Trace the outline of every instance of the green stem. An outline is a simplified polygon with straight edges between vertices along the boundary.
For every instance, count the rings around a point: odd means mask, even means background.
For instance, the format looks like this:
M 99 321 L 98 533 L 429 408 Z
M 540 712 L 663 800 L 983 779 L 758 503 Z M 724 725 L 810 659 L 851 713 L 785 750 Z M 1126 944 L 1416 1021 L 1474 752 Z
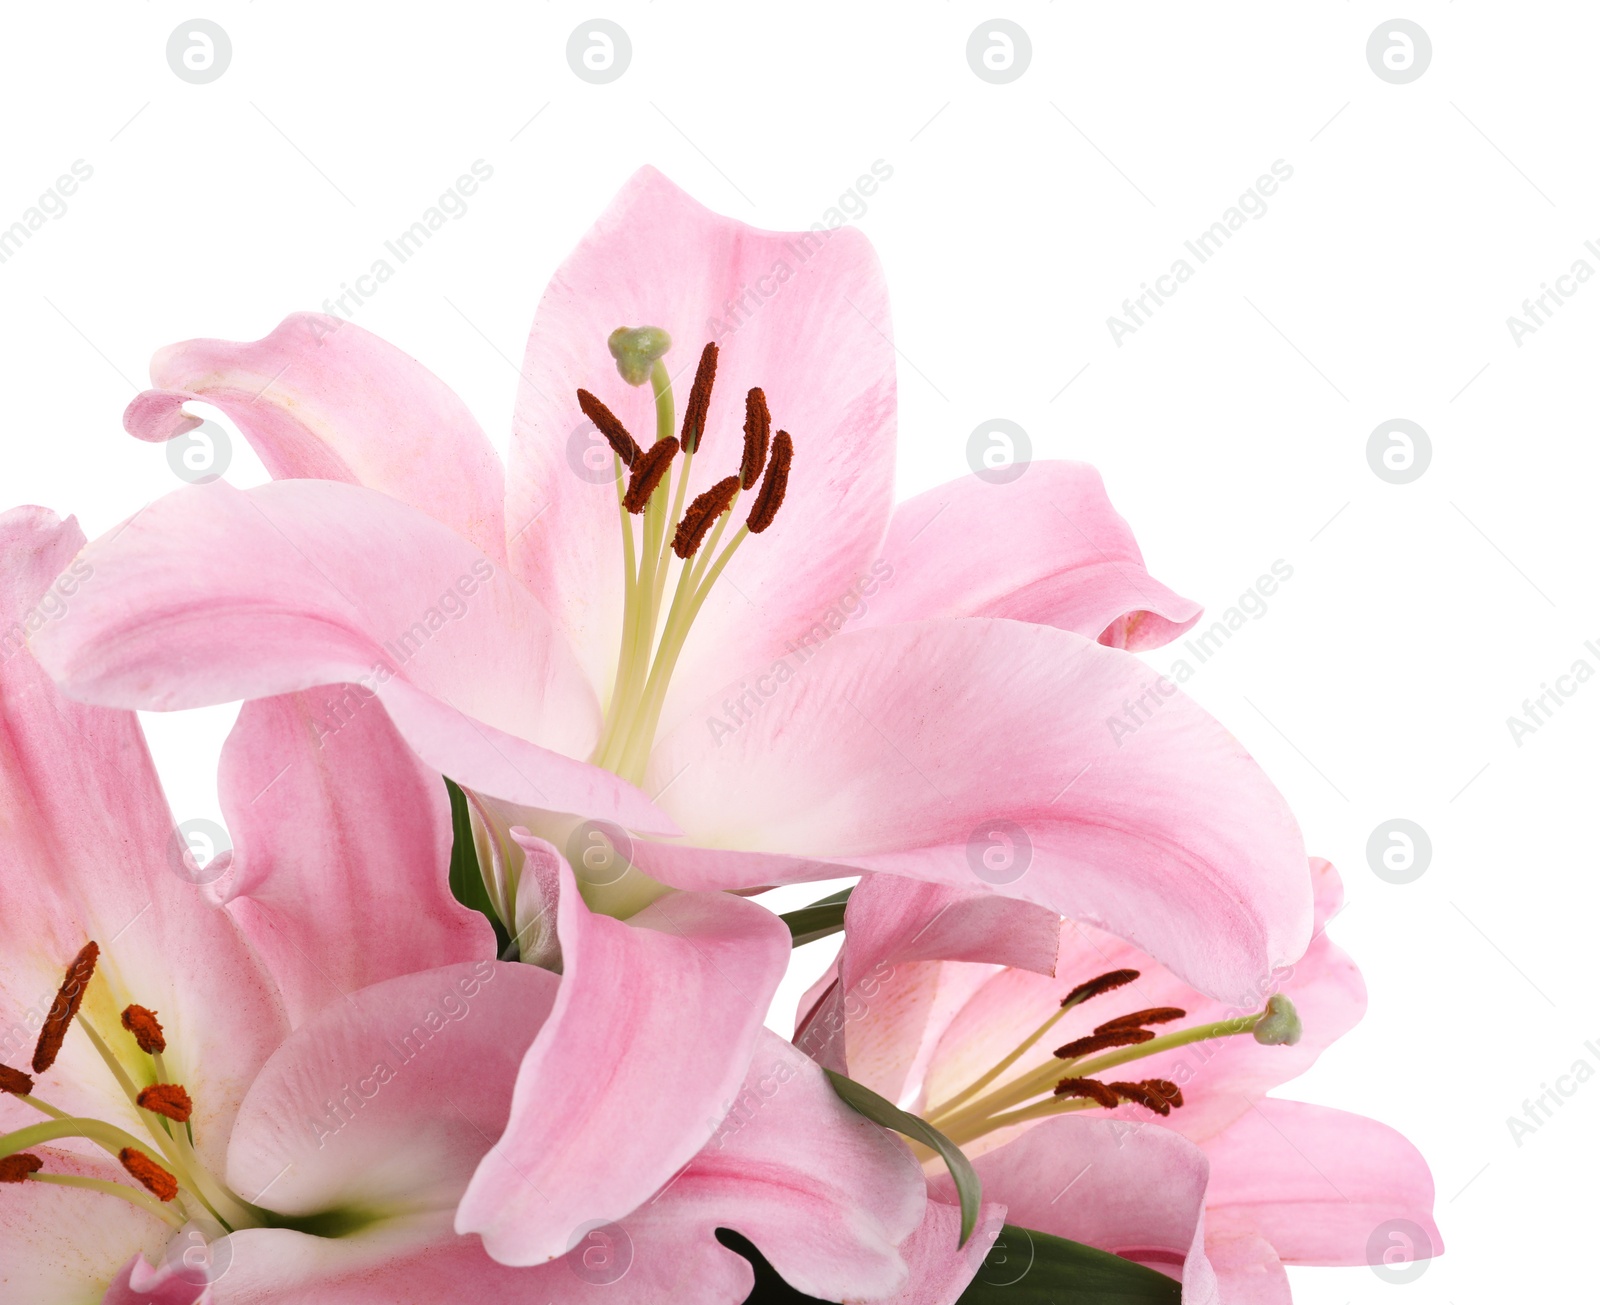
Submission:
M 177 1231 L 186 1227 L 186 1221 L 168 1206 L 146 1192 L 122 1184 L 75 1175 L 38 1172 L 29 1176 L 29 1181 L 88 1190 L 121 1199 L 160 1219 Z

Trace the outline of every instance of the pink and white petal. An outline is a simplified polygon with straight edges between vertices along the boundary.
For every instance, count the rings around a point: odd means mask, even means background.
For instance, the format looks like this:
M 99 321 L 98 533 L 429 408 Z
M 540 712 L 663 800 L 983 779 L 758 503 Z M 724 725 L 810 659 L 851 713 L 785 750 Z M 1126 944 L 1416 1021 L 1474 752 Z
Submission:
M 1251 1233 L 1219 1234 L 1209 1225 L 1206 1240 L 1206 1254 L 1217 1276 L 1221 1305 L 1292 1305 L 1291 1288 L 1282 1263 L 1272 1245 L 1260 1236 Z
M 630 388 L 618 375 L 606 338 L 617 326 L 663 326 L 675 343 L 665 362 L 675 377 L 681 410 L 703 343 L 715 339 L 722 350 L 707 428 L 692 470 L 695 493 L 739 469 L 745 396 L 751 386 L 764 388 L 775 426 L 792 432 L 797 447 L 786 499 L 773 529 L 743 545 L 704 607 L 673 683 L 663 720 L 670 722 L 727 680 L 730 669 L 756 670 L 776 658 L 867 578 L 890 516 L 895 438 L 895 363 L 884 278 L 870 243 L 855 229 L 796 233 L 762 231 L 709 211 L 648 166 L 635 173 L 551 280 L 538 310 L 526 353 L 509 477 L 507 510 L 513 568 L 548 605 L 595 684 L 611 684 L 621 630 L 621 548 L 615 487 L 580 474 L 575 452 L 588 446 L 574 392 L 581 386 L 597 394 L 645 445 L 655 428 L 650 387 Z
M 1205 1254 L 1206 1194 L 1210 1165 L 1200 1149 L 1165 1128 L 1110 1120 L 1068 1117 L 1048 1120 L 1022 1132 L 1016 1139 L 974 1160 L 987 1198 L 1005 1204 L 1010 1224 L 1083 1243 L 1117 1254 L 1182 1280 L 1184 1305 L 1217 1302 L 1216 1280 Z M 947 1176 L 932 1181 L 931 1188 L 949 1200 L 954 1188 Z
M 766 1011 L 790 957 L 791 937 L 780 919 L 753 902 L 718 893 L 673 895 L 651 905 L 627 923 L 589 912 L 564 861 L 556 911 L 564 972 L 553 1012 L 523 1061 L 504 1136 L 480 1167 L 459 1208 L 457 1230 L 482 1234 L 489 1253 L 503 1264 L 537 1265 L 567 1253 L 585 1226 L 620 1220 L 671 1178 L 710 1139 L 747 1071 Z
M 130 1260 L 102 1299 L 100 1305 L 215 1305 L 216 1297 L 212 1284 L 196 1280 L 197 1273 L 183 1266 L 153 1265 L 140 1255 Z
M 600 725 L 596 700 L 546 613 L 511 577 L 460 536 L 418 510 L 369 489 L 334 482 L 295 480 L 239 491 L 221 481 L 184 490 L 158 501 L 85 551 L 81 562 L 92 569 L 66 616 L 34 637 L 40 657 L 71 695 L 112 706 L 172 709 L 350 683 L 377 697 L 423 762 L 465 785 L 532 805 L 559 807 L 656 830 L 666 823 L 637 789 L 571 758 L 588 755 Z
M 634 858 L 654 877 L 683 888 L 744 887 L 872 869 L 979 891 L 985 888 L 1103 925 L 1154 954 L 1201 990 L 1232 996 L 1303 952 L 1311 931 L 1312 897 L 1301 836 L 1283 798 L 1236 740 L 1173 685 L 1158 693 L 1143 662 L 1068 632 L 1006 620 L 964 619 L 921 622 L 839 634 L 796 670 L 758 714 L 717 739 L 698 721 L 687 722 L 656 745 L 646 782 L 693 844 L 639 843 Z M 998 832 L 1011 840 L 1012 860 L 997 870 L 982 857 Z M 1124 712 L 1142 693 L 1153 705 L 1134 732 Z
M 291 1035 L 264 1067 L 240 1109 L 228 1155 L 228 1185 L 247 1199 L 285 1215 L 304 1216 L 352 1211 L 375 1221 L 451 1210 L 505 1122 L 522 1056 L 548 1018 L 560 980 L 543 969 L 487 960 L 454 965 L 383 981 L 326 1007 Z
M 87 1190 L 34 1182 L 0 1185 L 0 1299 L 31 1305 L 78 1305 L 102 1299 L 134 1257 L 159 1260 L 172 1232 L 167 1225 L 126 1202 Z M 44 1172 L 119 1182 L 129 1181 L 121 1169 L 98 1150 L 86 1157 L 48 1146 L 31 1150 L 44 1162 Z M 117 1303 L 122 1299 L 112 1294 L 104 1298 Z
M 897 506 L 881 553 L 893 576 L 866 604 L 865 624 L 878 625 L 937 617 L 991 616 L 1056 626 L 1112 646 L 1136 651 L 1157 647 L 1177 637 L 1197 621 L 1202 608 L 1150 577 L 1130 527 L 1111 505 L 1098 472 L 1088 464 L 1050 461 L 1031 463 L 1018 481 L 994 485 L 971 475 L 938 487 Z
M 0 1061 L 24 1069 L 50 1004 L 72 958 L 91 939 L 101 946 L 99 969 L 87 993 L 82 1014 L 120 1050 L 140 1054 L 120 1026 L 120 1012 L 133 1002 L 157 1011 L 169 1034 L 168 1069 L 196 1101 L 196 1136 L 203 1159 L 220 1164 L 233 1112 L 254 1074 L 285 1032 L 283 1011 L 266 972 L 225 912 L 205 902 L 183 873 L 179 838 L 136 718 L 131 712 L 86 706 L 63 697 L 27 648 L 84 601 L 92 578 L 78 552 L 84 540 L 76 524 L 37 507 L 0 513 L 0 728 L 0 948 L 0 1009 L 6 1011 Z M 84 1035 L 71 1033 L 54 1068 L 40 1080 L 40 1095 L 68 1113 L 93 1115 L 142 1132 L 143 1127 Z M 37 1121 L 31 1112 L 8 1096 L 0 1100 L 0 1126 Z
M 1369 1118 L 1312 1104 L 1270 1099 L 1259 1102 L 1226 1131 L 1204 1144 L 1214 1175 L 1208 1199 L 1208 1221 L 1217 1233 L 1255 1233 L 1271 1243 L 1284 1263 L 1314 1265 L 1356 1265 L 1368 1263 L 1374 1253 L 1390 1264 L 1440 1255 L 1444 1246 L 1433 1216 L 1434 1185 L 1427 1164 L 1415 1147 L 1396 1130 Z
M 244 343 L 199 338 L 164 347 L 151 361 L 151 378 L 157 389 L 139 394 L 123 416 L 126 429 L 138 438 L 160 442 L 194 428 L 201 420 L 183 411 L 183 403 L 198 399 L 221 409 L 238 425 L 274 479 L 309 478 L 362 484 L 413 505 L 464 536 L 498 564 L 505 562 L 504 473 L 498 455 L 462 401 L 438 378 L 403 351 L 348 321 L 319 314 L 291 314 L 265 339 Z
M 954 1305 L 993 1254 L 1002 1258 L 985 1280 L 1004 1275 L 1004 1257 L 1011 1248 L 1001 1240 L 1007 1210 L 1003 1204 L 987 1201 L 981 1203 L 974 1231 L 964 1244 L 960 1242 L 961 1214 L 959 1206 L 929 1198 L 922 1223 L 900 1247 L 912 1274 L 900 1292 L 882 1299 L 881 1305 Z
M 448 797 L 442 779 L 419 763 L 374 698 L 331 689 L 245 702 L 222 754 L 219 779 L 223 808 L 235 844 L 228 872 L 214 889 L 274 974 L 294 1027 L 330 1003 L 383 980 L 495 954 L 495 938 L 487 919 L 455 902 L 447 883 L 453 834 Z

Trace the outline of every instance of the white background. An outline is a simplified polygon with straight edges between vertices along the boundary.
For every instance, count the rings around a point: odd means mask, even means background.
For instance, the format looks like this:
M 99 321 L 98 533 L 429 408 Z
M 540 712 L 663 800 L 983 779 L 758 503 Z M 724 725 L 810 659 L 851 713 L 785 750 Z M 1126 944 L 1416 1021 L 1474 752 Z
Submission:
M 1600 1069 L 1594 954 L 1593 745 L 1600 681 L 1586 685 L 1519 748 L 1505 721 L 1600 638 L 1592 568 L 1596 462 L 1593 380 L 1600 286 L 1584 287 L 1518 347 L 1505 319 L 1600 239 L 1593 133 L 1595 16 L 1587 7 L 1418 3 L 1401 12 L 1432 36 L 1432 64 L 1407 86 L 1380 81 L 1366 62 L 1367 36 L 1395 12 L 1369 3 L 1098 6 L 1070 3 L 728 6 L 616 3 L 601 11 L 630 33 L 632 66 L 609 86 L 580 82 L 565 61 L 568 33 L 597 11 L 568 4 L 414 6 L 121 2 L 5 8 L 0 46 L 0 226 L 9 225 L 80 158 L 94 176 L 0 271 L 3 499 L 76 512 L 92 536 L 177 485 L 160 449 L 126 438 L 118 420 L 155 347 L 192 336 L 256 339 L 290 310 L 320 307 L 479 158 L 495 173 L 456 220 L 355 315 L 452 383 L 504 449 L 524 334 L 548 274 L 635 166 L 652 161 L 708 205 L 766 228 L 806 228 L 880 158 L 894 169 L 859 220 L 886 264 L 900 350 L 900 489 L 904 496 L 966 473 L 966 437 L 985 418 L 1008 417 L 1029 431 L 1035 455 L 1096 463 L 1158 576 L 1219 613 L 1279 558 L 1294 577 L 1186 686 L 1245 742 L 1290 797 L 1312 848 L 1343 868 L 1350 902 L 1332 933 L 1365 967 L 1371 1012 L 1291 1093 L 1374 1115 L 1403 1129 L 1431 1160 L 1448 1254 L 1402 1287 L 1362 1269 L 1292 1271 L 1300 1301 L 1460 1302 L 1563 1297 L 1589 1266 L 1600 1083 L 1586 1084 L 1519 1147 L 1505 1121 L 1581 1058 Z M 1280 158 L 1293 179 L 1137 333 L 1115 344 L 1105 321 Z M 215 815 L 214 758 L 232 711 L 149 720 L 177 814 Z M 211 85 L 185 84 L 166 65 L 168 33 L 198 13 L 224 25 L 234 43 L 231 67 Z M 1032 64 L 1007 86 L 980 81 L 965 60 L 968 34 L 999 11 L 1030 33 Z M 1368 468 L 1368 433 L 1394 416 L 1426 428 L 1434 457 L 1420 480 L 1395 487 Z M 1385 883 L 1366 863 L 1368 834 L 1397 815 L 1429 831 L 1434 858 L 1415 883 Z M 229 478 L 248 485 L 264 475 L 241 443 Z M 1147 655 L 1164 671 L 1178 648 Z

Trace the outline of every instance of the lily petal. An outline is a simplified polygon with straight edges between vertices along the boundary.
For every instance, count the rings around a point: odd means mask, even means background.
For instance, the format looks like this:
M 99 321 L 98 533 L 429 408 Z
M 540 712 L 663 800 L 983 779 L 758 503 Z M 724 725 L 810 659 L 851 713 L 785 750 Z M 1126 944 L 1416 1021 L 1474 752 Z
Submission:
M 1382 1259 L 1397 1253 L 1400 1260 L 1425 1259 L 1442 1254 L 1443 1242 L 1432 1215 L 1434 1188 L 1427 1164 L 1415 1147 L 1394 1129 L 1363 1116 L 1300 1102 L 1267 1099 L 1259 1102 L 1230 1128 L 1204 1145 L 1214 1174 L 1208 1202 L 1208 1220 L 1218 1233 L 1254 1232 L 1269 1241 L 1285 1263 L 1315 1265 L 1367 1264 L 1375 1248 Z M 1383 1227 L 1393 1220 L 1401 1226 L 1390 1233 Z
M 229 870 L 215 890 L 273 972 L 295 1026 L 331 1002 L 386 979 L 494 954 L 494 935 L 487 919 L 455 902 L 447 883 L 453 833 L 448 798 L 441 778 L 422 767 L 375 700 L 331 688 L 319 694 L 292 694 L 246 702 L 222 753 L 219 781 L 227 824 L 235 842 Z
M 1235 995 L 1303 952 L 1311 931 L 1312 901 L 1300 833 L 1283 799 L 1236 739 L 1169 683 L 1163 695 L 1140 660 L 1065 631 L 1004 620 L 967 619 L 924 622 L 839 634 L 787 677 L 753 717 L 719 733 L 690 720 L 657 744 L 646 783 L 700 847 L 640 842 L 634 857 L 654 877 L 683 888 L 747 887 L 875 870 L 1020 898 L 1104 927 L 1135 942 L 1203 991 Z M 1143 695 L 1150 704 L 1136 731 L 1127 725 L 1127 704 Z M 997 868 L 985 856 L 1010 838 L 1010 851 Z
M 1205 1252 L 1217 1276 L 1222 1305 L 1292 1305 L 1292 1295 L 1286 1272 L 1273 1246 L 1262 1237 L 1248 1233 L 1240 1235 L 1220 1234 L 1208 1228 Z
M 1111 505 L 1098 472 L 1086 463 L 1033 462 L 1019 481 L 994 485 L 971 475 L 938 487 L 897 506 L 881 553 L 893 578 L 866 603 L 865 624 L 878 625 L 935 617 L 990 616 L 1058 626 L 1111 646 L 1137 651 L 1161 646 L 1196 623 L 1202 608 L 1150 577 L 1130 527 Z
M 590 913 L 564 860 L 556 910 L 564 973 L 552 1014 L 524 1060 L 504 1137 L 476 1174 L 459 1208 L 457 1230 L 481 1233 L 489 1253 L 504 1264 L 537 1265 L 567 1253 L 586 1226 L 621 1219 L 670 1179 L 712 1136 L 747 1070 L 765 1013 L 788 962 L 792 941 L 782 921 L 753 902 L 722 894 L 676 894 L 655 903 L 626 923 Z
M 631 388 L 620 379 L 606 340 L 617 326 L 665 327 L 675 342 L 666 362 L 676 379 L 680 414 L 702 344 L 717 341 L 722 352 L 706 431 L 693 465 L 692 494 L 739 469 L 746 391 L 763 387 L 776 425 L 793 433 L 797 450 L 786 499 L 773 529 L 743 545 L 702 610 L 672 684 L 664 726 L 726 680 L 730 670 L 758 669 L 776 657 L 867 575 L 891 511 L 895 432 L 895 362 L 882 269 L 867 239 L 854 229 L 790 233 L 762 231 L 707 210 L 648 166 L 635 174 L 553 277 L 540 304 L 526 351 L 509 479 L 507 514 L 514 569 L 547 604 L 595 684 L 609 690 L 620 639 L 622 558 L 615 488 L 573 459 L 588 444 L 575 389 L 595 392 L 646 446 L 655 427 L 650 387 Z
M 589 754 L 599 726 L 597 702 L 545 612 L 512 579 L 458 535 L 417 510 L 369 489 L 323 481 L 281 481 L 242 492 L 219 480 L 160 499 L 83 553 L 92 571 L 67 616 L 35 636 L 38 653 L 70 694 L 107 705 L 173 709 L 348 683 L 377 696 L 424 763 L 459 782 L 533 805 L 576 811 L 640 828 L 671 829 L 640 792 L 605 772 L 571 759 Z
M 336 317 L 301 313 L 286 318 L 268 337 L 247 344 L 200 338 L 165 347 L 151 361 L 151 378 L 157 389 L 137 395 L 124 416 L 125 429 L 138 438 L 160 442 L 194 428 L 202 420 L 183 411 L 183 403 L 198 399 L 220 408 L 239 426 L 273 477 L 333 480 L 365 485 L 415 506 L 464 536 L 499 565 L 505 559 L 504 474 L 496 452 L 464 404 L 444 383 L 403 351 L 358 326 Z

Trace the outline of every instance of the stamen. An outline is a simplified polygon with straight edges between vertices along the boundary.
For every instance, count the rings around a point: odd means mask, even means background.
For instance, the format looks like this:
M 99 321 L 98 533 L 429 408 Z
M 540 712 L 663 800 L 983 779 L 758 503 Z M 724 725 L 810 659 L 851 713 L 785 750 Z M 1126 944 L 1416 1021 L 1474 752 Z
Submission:
M 0 1065 L 0 1093 L 22 1096 L 30 1095 L 34 1086 L 34 1080 L 25 1073 L 4 1065 Z
M 684 412 L 681 443 L 684 453 L 697 452 L 704 432 L 718 361 L 718 350 L 716 344 L 708 341 L 703 350 Z
M 687 560 L 697 552 L 714 521 L 729 508 L 733 498 L 740 488 L 740 479 L 736 476 L 730 476 L 718 482 L 693 500 L 676 529 L 672 544 L 673 551 L 681 559 Z
M 580 408 L 608 442 L 624 466 L 632 467 L 640 455 L 641 450 L 637 442 L 604 403 L 588 391 L 580 388 L 576 391 Z
M 76 1017 L 95 969 L 99 952 L 98 944 L 90 940 L 79 952 L 69 967 L 43 1027 L 32 1060 L 32 1068 L 36 1074 L 42 1074 L 52 1067 L 60 1051 L 67 1031 Z
M 780 430 L 774 439 L 770 459 L 755 503 L 746 521 L 746 527 L 751 534 L 760 534 L 770 526 L 784 500 L 793 452 L 792 438 L 787 431 Z
M 124 1147 L 119 1153 L 118 1158 L 124 1169 L 162 1202 L 169 1202 L 175 1199 L 179 1193 L 179 1185 L 174 1176 L 142 1152 L 131 1147 Z
M 131 1033 L 142 1051 L 150 1055 L 164 1054 L 167 1045 L 162 1027 L 155 1013 L 139 1005 L 131 1005 L 121 1014 L 121 1021 L 124 1028 Z
M 677 438 L 669 437 L 658 441 L 647 451 L 639 455 L 632 465 L 632 472 L 624 500 L 625 509 L 629 514 L 637 515 L 643 512 L 668 469 L 680 446 Z
M 1102 1033 L 1115 1029 L 1136 1028 L 1141 1026 L 1168 1022 L 1185 1017 L 1187 1011 L 1174 1007 L 1152 1008 L 1117 1017 L 1096 1027 L 1095 1032 Z
M 193 1108 L 192 1100 L 187 1092 L 180 1084 L 156 1084 L 140 1090 L 135 1103 L 141 1108 L 163 1116 L 181 1124 L 187 1124 L 192 1116 Z
M 1108 1085 L 1116 1095 L 1141 1105 L 1164 1117 L 1169 1116 L 1173 1107 L 1182 1105 L 1182 1096 L 1176 1085 L 1166 1080 L 1152 1079 L 1139 1082 L 1114 1082 Z
M 1083 983 L 1071 990 L 1061 1002 L 1063 1008 L 1075 1006 L 1094 997 L 1121 987 L 1140 977 L 1140 972 L 1132 969 L 1121 969 L 1106 973 Z
M 44 1167 L 41 1157 L 27 1153 L 9 1155 L 0 1161 L 0 1183 L 20 1184 L 26 1181 L 31 1175 L 40 1171 Z
M 1058 1097 L 1074 1097 L 1092 1099 L 1099 1105 L 1108 1108 L 1115 1108 L 1118 1104 L 1117 1095 L 1106 1085 L 1094 1079 L 1069 1077 L 1061 1080 L 1054 1088 L 1053 1094 Z
M 746 402 L 746 418 L 744 428 L 744 444 L 739 479 L 742 489 L 750 489 L 761 475 L 767 458 L 771 425 L 770 414 L 763 389 L 756 387 L 748 392 Z
M 1071 1060 L 1105 1049 L 1139 1044 L 1153 1040 L 1156 1036 L 1152 1031 L 1140 1028 L 1128 1028 L 1098 1032 L 1072 1041 L 1057 1049 L 1053 1054 L 1057 1058 Z

